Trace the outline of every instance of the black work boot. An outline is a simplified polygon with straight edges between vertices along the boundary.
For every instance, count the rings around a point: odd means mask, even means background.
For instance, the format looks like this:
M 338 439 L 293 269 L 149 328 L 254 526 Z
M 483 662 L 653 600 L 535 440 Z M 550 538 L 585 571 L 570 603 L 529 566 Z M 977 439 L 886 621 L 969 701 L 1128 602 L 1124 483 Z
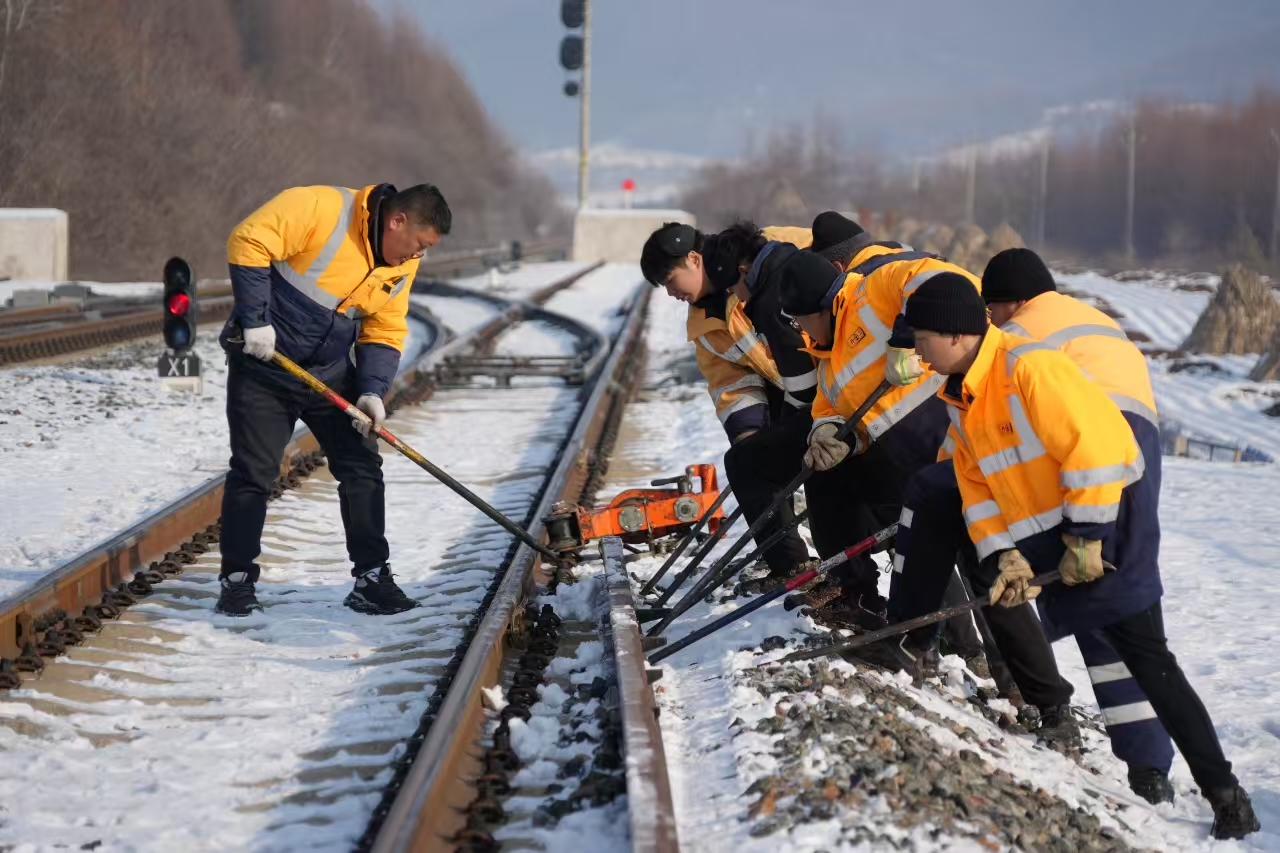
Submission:
M 939 672 L 939 659 L 936 632 L 932 626 L 925 626 L 898 636 L 892 636 L 859 648 L 852 649 L 847 653 L 851 659 L 864 661 L 893 672 L 904 671 L 911 675 L 914 683 L 918 684 L 926 678 L 936 677 Z
M 215 613 L 228 616 L 241 617 L 249 616 L 254 612 L 262 612 L 263 608 L 256 598 L 254 581 L 249 580 L 248 572 L 233 572 L 220 578 L 221 591 L 215 607 Z
M 387 615 L 399 613 L 418 607 L 419 603 L 405 595 L 393 579 L 388 563 L 379 568 L 372 569 L 357 577 L 354 588 L 344 600 L 344 605 L 358 612 L 376 615 Z
M 1253 810 L 1250 798 L 1243 788 L 1237 784 L 1233 787 L 1208 790 L 1204 792 L 1214 811 L 1214 820 L 1211 831 L 1212 836 L 1217 840 L 1241 839 L 1260 829 L 1260 823 Z
M 1039 706 L 1039 725 L 1035 731 L 1036 735 L 1051 747 L 1070 750 L 1078 750 L 1082 744 L 1079 726 L 1071 712 L 1070 704 Z
M 1175 792 L 1167 772 L 1154 767 L 1139 765 L 1130 765 L 1128 771 L 1128 780 L 1131 790 L 1152 805 L 1174 802 Z

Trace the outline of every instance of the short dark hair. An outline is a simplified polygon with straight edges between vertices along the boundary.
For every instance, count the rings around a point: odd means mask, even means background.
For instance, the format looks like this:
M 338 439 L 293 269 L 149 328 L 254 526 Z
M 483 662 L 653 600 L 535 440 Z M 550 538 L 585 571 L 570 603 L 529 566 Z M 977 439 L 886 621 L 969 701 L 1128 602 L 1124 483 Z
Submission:
M 726 266 L 734 269 L 736 279 L 736 269 L 739 264 L 752 264 L 768 241 L 759 227 L 749 220 L 739 220 L 717 235 L 717 252 L 715 260 L 721 262 Z
M 655 286 L 662 286 L 674 268 L 680 265 L 691 251 L 703 252 L 704 236 L 701 231 L 686 224 L 677 222 L 666 222 L 647 239 L 642 250 L 640 265 L 645 279 Z
M 449 235 L 452 224 L 452 215 L 448 204 L 438 187 L 431 184 L 419 184 L 397 192 L 384 202 L 387 215 L 404 212 L 418 227 L 432 227 L 442 236 Z

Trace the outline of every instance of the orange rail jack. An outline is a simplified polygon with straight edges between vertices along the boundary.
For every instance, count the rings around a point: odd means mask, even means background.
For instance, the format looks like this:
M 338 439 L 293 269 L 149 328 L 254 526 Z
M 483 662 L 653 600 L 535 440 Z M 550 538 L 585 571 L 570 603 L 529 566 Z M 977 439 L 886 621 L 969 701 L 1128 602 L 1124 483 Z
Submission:
M 550 550 L 562 553 L 577 550 L 592 540 L 607 536 L 619 536 L 623 542 L 634 544 L 648 543 L 652 549 L 654 541 L 690 528 L 715 501 L 719 494 L 715 464 L 688 465 L 683 475 L 651 481 L 651 489 L 629 489 L 618 494 L 608 505 L 590 508 L 562 502 L 553 505 L 552 514 L 544 519 L 548 533 Z M 718 508 L 706 525 L 713 534 L 724 515 Z M 693 478 L 700 479 L 700 491 L 693 491 Z M 656 488 L 672 485 L 676 488 Z

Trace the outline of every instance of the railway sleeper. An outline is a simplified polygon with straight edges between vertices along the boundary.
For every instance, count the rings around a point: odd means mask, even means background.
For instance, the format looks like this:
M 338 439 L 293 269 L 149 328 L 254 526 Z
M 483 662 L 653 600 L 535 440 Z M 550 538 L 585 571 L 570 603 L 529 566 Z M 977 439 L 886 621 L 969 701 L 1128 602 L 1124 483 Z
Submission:
M 98 604 L 85 606 L 79 616 L 71 617 L 60 607 L 42 613 L 21 630 L 20 635 L 26 637 L 21 654 L 15 659 L 0 658 L 0 690 L 17 689 L 22 683 L 20 672 L 37 673 L 43 671 L 47 658 L 55 658 L 66 653 L 68 647 L 81 644 L 87 635 L 101 630 L 104 621 L 118 619 L 123 610 L 155 592 L 154 587 L 170 577 L 181 574 L 186 566 L 196 562 L 200 554 L 207 553 L 220 539 L 221 519 L 198 531 L 173 551 L 167 552 L 163 559 L 151 563 L 147 569 L 136 572 L 131 580 L 119 583 L 116 588 L 107 590 Z M 326 464 L 322 451 L 299 455 L 292 463 L 288 474 L 277 479 L 272 492 L 273 498 L 301 484 L 303 479 Z

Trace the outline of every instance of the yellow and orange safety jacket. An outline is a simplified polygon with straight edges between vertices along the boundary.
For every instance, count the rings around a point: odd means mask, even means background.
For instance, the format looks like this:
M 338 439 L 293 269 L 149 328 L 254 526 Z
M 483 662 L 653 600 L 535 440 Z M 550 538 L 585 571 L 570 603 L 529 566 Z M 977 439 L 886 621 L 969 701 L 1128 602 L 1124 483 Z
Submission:
M 385 394 L 395 374 L 407 333 L 407 313 L 411 287 L 420 263 L 416 258 L 392 267 L 378 262 L 379 203 L 396 191 L 389 184 L 356 189 L 328 186 L 295 187 L 281 192 L 236 226 L 228 241 L 228 258 L 235 301 L 233 322 L 248 329 L 270 324 L 276 329 L 276 348 L 285 355 L 329 379 L 342 370 L 354 354 L 359 393 Z
M 830 349 L 820 349 L 810 344 L 806 350 L 818 360 L 818 390 L 812 409 L 814 428 L 826 423 L 843 423 L 884 379 L 887 349 L 899 320 L 909 296 L 929 278 L 941 272 L 956 272 L 968 278 L 979 291 L 981 282 L 966 270 L 928 253 L 873 243 L 856 254 L 843 277 L 837 280 L 825 305 L 834 315 L 834 339 Z M 929 370 L 924 375 L 909 385 L 892 388 L 865 414 L 860 429 L 872 439 L 878 439 L 938 392 L 944 378 Z
M 997 551 L 1014 548 L 1018 541 L 1055 528 L 1090 539 L 1102 539 L 1110 533 L 1118 516 L 1122 489 L 1142 477 L 1142 459 L 1134 435 L 1115 403 L 1068 357 L 1053 346 L 991 328 L 987 331 L 973 365 L 964 376 L 952 376 L 940 395 L 947 404 L 955 436 L 954 462 L 967 528 L 980 560 Z
M 694 343 L 696 364 L 704 377 L 719 418 L 731 441 L 744 432 L 764 428 L 769 422 L 769 403 L 766 388 L 772 386 L 781 392 L 786 402 L 798 408 L 804 404 L 790 397 L 766 342 L 754 327 L 737 298 L 730 293 L 690 306 L 686 326 L 688 340 Z M 789 226 L 770 226 L 761 230 L 767 240 L 793 243 L 800 249 L 812 245 L 811 229 Z

